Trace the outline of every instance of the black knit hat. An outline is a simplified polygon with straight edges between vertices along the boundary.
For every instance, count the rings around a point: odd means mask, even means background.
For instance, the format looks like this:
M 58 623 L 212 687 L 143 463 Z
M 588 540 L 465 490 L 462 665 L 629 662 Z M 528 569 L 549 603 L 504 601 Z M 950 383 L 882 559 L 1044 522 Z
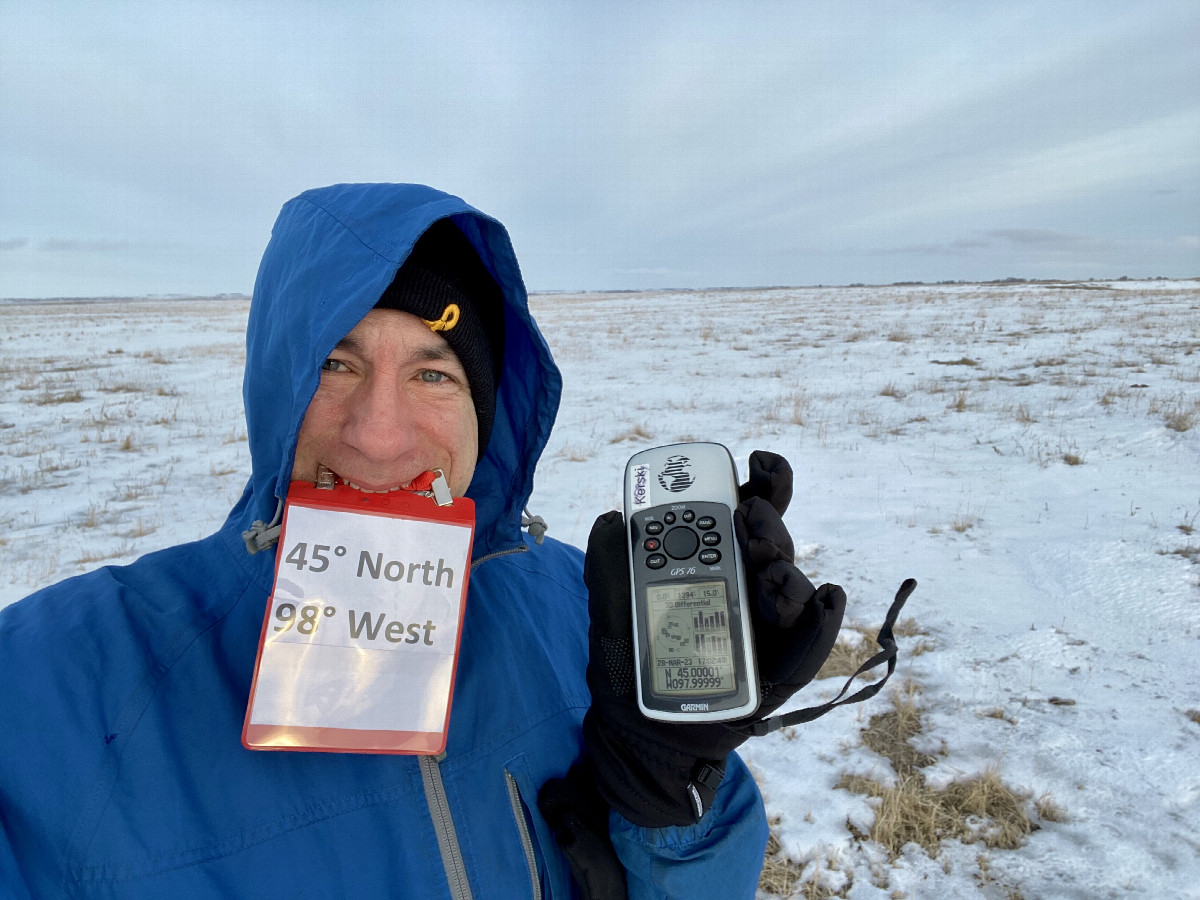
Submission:
M 502 292 L 466 236 L 448 219 L 441 219 L 423 233 L 375 307 L 411 313 L 426 321 L 452 348 L 466 373 L 477 417 L 480 457 L 485 451 L 494 420 L 497 389 L 503 365 L 504 331 L 504 304 Z

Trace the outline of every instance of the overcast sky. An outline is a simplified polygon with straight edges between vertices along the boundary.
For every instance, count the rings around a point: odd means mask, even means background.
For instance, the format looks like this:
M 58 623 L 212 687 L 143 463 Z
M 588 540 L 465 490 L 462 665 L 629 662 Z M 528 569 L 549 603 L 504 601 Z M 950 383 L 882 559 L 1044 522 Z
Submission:
M 65 3 L 0 0 L 0 297 L 248 293 L 278 207 L 305 188 L 343 181 L 417 181 L 456 193 L 509 226 L 530 290 L 642 288 L 1030 278 L 1200 275 L 1200 2 L 956 2 L 613 2 Z

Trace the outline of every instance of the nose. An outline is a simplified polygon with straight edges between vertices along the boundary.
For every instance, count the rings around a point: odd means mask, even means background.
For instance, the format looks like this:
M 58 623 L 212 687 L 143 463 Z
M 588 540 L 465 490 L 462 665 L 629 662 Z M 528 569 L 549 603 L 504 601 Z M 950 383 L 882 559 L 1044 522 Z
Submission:
M 418 429 L 414 405 L 396 378 L 378 372 L 365 379 L 356 389 L 351 397 L 344 421 L 342 440 L 372 462 L 385 462 L 399 458 L 416 448 Z

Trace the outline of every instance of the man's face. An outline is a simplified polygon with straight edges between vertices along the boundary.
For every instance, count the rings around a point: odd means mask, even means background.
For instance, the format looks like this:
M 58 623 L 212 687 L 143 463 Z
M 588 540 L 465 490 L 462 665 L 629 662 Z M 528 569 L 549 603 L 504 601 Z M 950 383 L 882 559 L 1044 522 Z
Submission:
M 477 421 L 468 381 L 460 362 L 447 343 L 413 314 L 379 308 L 368 313 L 333 350 L 322 367 L 319 386 L 306 412 L 298 438 L 292 479 L 314 481 L 320 463 L 360 490 L 385 491 L 405 486 L 428 469 L 442 468 L 454 496 L 464 496 L 478 457 Z

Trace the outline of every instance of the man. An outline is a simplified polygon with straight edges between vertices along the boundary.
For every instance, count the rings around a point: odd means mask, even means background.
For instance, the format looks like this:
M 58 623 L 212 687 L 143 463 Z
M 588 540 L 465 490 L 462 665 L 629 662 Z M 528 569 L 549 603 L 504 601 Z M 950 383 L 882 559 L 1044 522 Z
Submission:
M 561 378 L 530 315 L 514 253 L 502 226 L 453 197 L 416 185 L 342 185 L 305 193 L 284 206 L 263 257 L 250 314 L 244 393 L 253 470 L 243 496 L 217 535 L 54 585 L 0 612 L 0 894 L 19 897 L 558 897 L 628 894 L 632 897 L 752 897 L 767 829 L 758 791 L 732 748 L 745 737 L 725 727 L 666 726 L 634 717 L 619 654 L 588 664 L 590 589 L 593 646 L 621 647 L 629 600 L 619 518 L 601 517 L 587 561 L 574 547 L 521 535 L 521 514 L 559 402 Z M 323 470 L 362 492 L 397 491 L 432 469 L 442 469 L 453 495 L 471 497 L 477 513 L 470 580 L 446 751 L 440 756 L 249 751 L 239 742 L 275 559 L 274 538 L 290 480 L 314 481 Z M 812 676 L 836 634 L 845 595 L 828 585 L 816 593 L 794 566 L 778 514 L 790 495 L 790 470 L 759 459 L 739 524 L 775 644 L 791 649 L 766 665 L 782 669 L 766 712 Z

